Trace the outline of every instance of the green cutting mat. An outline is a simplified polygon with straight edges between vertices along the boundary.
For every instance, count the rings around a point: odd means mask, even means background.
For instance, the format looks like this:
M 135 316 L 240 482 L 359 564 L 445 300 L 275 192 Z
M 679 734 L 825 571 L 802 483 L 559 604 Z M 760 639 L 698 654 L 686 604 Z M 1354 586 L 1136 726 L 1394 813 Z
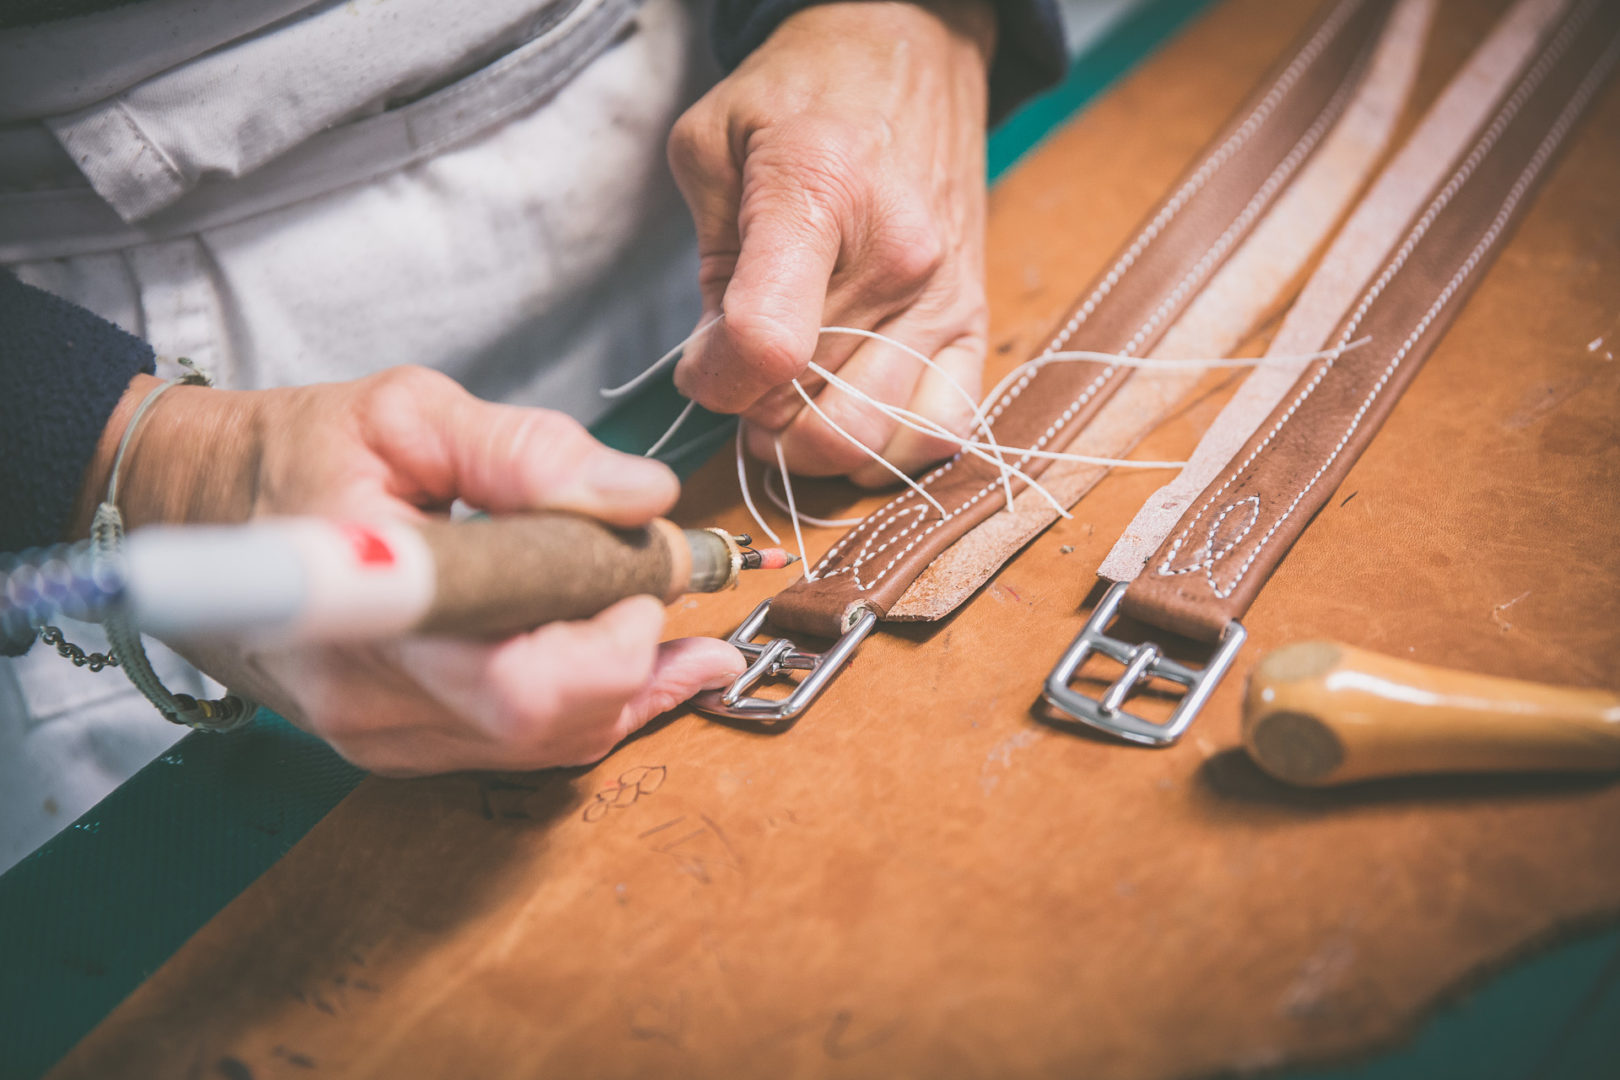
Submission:
M 0 1080 L 29 1080 L 42 1074 L 209 919 L 285 853 L 356 785 L 363 776 L 319 741 L 268 714 L 250 728 L 228 736 L 193 734 L 0 879 Z M 1620 930 L 1549 951 L 1437 1016 L 1416 1043 L 1393 1057 L 1363 1067 L 1290 1076 L 1292 1080 L 1569 1080 L 1620 1076 Z M 1014 114 L 989 140 L 989 171 L 992 179 L 1175 32 L 1210 0 L 1146 0 L 1079 56 L 1065 82 Z M 684 404 L 667 380 L 653 386 L 595 425 L 597 437 L 623 450 L 648 447 Z M 670 463 L 685 476 L 730 436 L 732 420 L 702 412 L 689 421 L 681 455 Z

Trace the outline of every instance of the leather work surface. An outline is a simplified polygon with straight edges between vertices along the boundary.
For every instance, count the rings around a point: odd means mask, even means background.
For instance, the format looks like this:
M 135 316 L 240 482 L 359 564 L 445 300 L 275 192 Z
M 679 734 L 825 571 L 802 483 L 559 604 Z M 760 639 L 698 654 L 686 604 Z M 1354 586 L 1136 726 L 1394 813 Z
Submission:
M 1620 87 L 1607 86 L 1521 226 L 1370 444 L 1248 611 L 1249 644 L 1187 737 L 1166 751 L 1129 747 L 1052 723 L 1038 703 L 1041 681 L 1096 599 L 1094 569 L 1165 473 L 1113 473 L 956 614 L 936 624 L 881 627 L 797 725 L 768 735 L 678 712 L 592 770 L 402 782 L 369 779 L 106 1019 L 57 1069 L 54 1076 L 938 1076 L 1193 1077 L 1353 1053 L 1401 1036 L 1445 993 L 1560 933 L 1620 914 L 1620 782 L 1564 777 L 1414 779 L 1336 791 L 1293 791 L 1265 778 L 1237 751 L 1243 678 L 1267 650 L 1314 637 L 1490 674 L 1613 688 L 1620 677 L 1620 308 Z M 993 194 L 989 247 L 994 377 L 1034 350 L 1128 233 L 1314 14 L 1291 0 L 1228 0 L 1027 159 Z M 1441 4 L 1407 124 L 1436 94 L 1504 4 L 1454 0 Z M 673 608 L 670 633 L 724 634 L 783 581 L 760 573 L 734 593 L 684 600 Z M 1184 458 L 1236 379 L 1222 372 L 1138 449 L 1143 458 Z M 730 460 L 715 461 L 690 481 L 681 522 L 745 527 Z M 841 486 L 803 484 L 810 513 L 842 515 L 852 507 Z M 821 528 L 805 537 L 814 557 L 838 536 Z

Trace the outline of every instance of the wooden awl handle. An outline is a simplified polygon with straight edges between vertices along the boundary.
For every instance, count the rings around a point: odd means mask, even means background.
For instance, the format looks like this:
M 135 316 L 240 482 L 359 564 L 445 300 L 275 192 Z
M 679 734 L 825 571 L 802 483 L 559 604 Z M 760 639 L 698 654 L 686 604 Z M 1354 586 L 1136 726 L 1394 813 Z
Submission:
M 181 641 L 207 635 L 240 638 L 268 647 L 302 642 L 371 640 L 413 633 L 500 638 L 552 621 L 587 619 L 629 596 L 649 595 L 668 602 L 688 592 L 713 592 L 733 585 L 744 570 L 782 568 L 793 558 L 779 549 L 756 549 L 718 528 L 689 531 L 660 518 L 638 528 L 616 528 L 572 512 L 538 511 L 455 523 L 445 519 L 360 523 L 314 518 L 267 519 L 234 526 L 151 526 L 132 532 L 117 563 L 119 589 L 111 595 L 143 631 Z
M 641 594 L 672 601 L 687 591 L 692 555 L 680 528 L 660 518 L 641 528 L 620 529 L 574 513 L 535 512 L 461 522 L 427 521 L 416 526 L 434 556 L 436 584 L 433 606 L 417 629 L 429 633 L 498 636 L 529 630 L 543 622 L 589 618 L 625 597 Z
M 1268 773 L 1290 783 L 1320 786 L 1378 777 L 1423 773 L 1620 769 L 1620 695 L 1605 691 L 1534 683 L 1437 668 L 1329 642 L 1308 642 L 1280 648 L 1263 658 L 1251 675 L 1244 707 L 1243 739 L 1250 756 Z

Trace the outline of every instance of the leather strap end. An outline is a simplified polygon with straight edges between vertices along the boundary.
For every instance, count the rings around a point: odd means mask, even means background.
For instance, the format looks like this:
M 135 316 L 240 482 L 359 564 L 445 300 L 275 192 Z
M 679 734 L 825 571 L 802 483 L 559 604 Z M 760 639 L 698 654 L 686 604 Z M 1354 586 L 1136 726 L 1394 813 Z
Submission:
M 785 593 L 772 602 L 770 617 L 771 626 L 784 632 L 822 638 L 837 638 L 848 632 L 867 611 L 875 612 L 880 619 L 886 616 L 888 608 L 879 606 L 871 600 L 857 600 L 848 602 L 841 607 L 830 607 L 821 603 L 807 604 L 782 603 Z

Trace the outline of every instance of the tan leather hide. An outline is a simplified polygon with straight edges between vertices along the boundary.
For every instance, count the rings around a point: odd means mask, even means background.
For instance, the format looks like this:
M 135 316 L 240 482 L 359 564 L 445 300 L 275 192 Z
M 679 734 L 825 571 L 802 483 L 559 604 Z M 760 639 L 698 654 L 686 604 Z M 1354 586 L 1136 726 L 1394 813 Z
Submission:
M 1337 792 L 1294 792 L 1265 779 L 1236 751 L 1243 676 L 1269 648 L 1322 636 L 1421 661 L 1597 687 L 1620 683 L 1620 172 L 1620 86 L 1610 85 L 1517 235 L 1368 450 L 1257 600 L 1238 666 L 1181 745 L 1157 752 L 1047 726 L 1036 707 L 1041 678 L 1078 628 L 1098 561 L 1163 474 L 1114 474 L 947 622 L 879 630 L 797 727 L 765 736 L 682 713 L 586 773 L 366 783 L 108 1018 L 58 1069 L 56 1076 L 295 1076 L 310 1062 L 325 1076 L 1034 1076 L 1164 1078 L 1342 1054 L 1403 1034 L 1446 990 L 1567 928 L 1620 909 L 1620 785 L 1599 780 L 1511 778 L 1408 781 Z M 990 271 L 998 370 L 1025 355 L 1312 12 L 1294 0 L 1229 0 L 1034 154 L 993 195 Z M 1443 3 L 1413 107 L 1420 110 L 1483 34 L 1500 3 Z M 740 592 L 678 603 L 671 632 L 724 633 L 777 582 L 759 574 Z M 690 483 L 684 518 L 743 526 L 729 462 L 717 462 Z M 1208 393 L 1141 446 L 1145 457 L 1183 457 L 1220 402 Z M 807 497 L 813 512 L 840 511 L 835 487 L 819 485 Z M 808 539 L 815 554 L 837 534 L 823 529 Z

